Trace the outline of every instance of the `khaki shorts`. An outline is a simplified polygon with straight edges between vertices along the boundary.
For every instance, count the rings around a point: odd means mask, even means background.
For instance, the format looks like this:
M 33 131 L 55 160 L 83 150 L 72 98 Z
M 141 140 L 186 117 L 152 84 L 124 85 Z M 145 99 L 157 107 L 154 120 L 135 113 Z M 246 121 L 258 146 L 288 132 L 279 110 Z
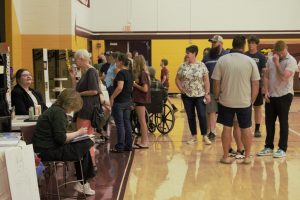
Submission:
M 211 94 L 211 102 L 207 104 L 206 105 L 206 113 L 217 112 L 218 112 L 218 105 L 215 99 L 215 98 L 214 94 Z

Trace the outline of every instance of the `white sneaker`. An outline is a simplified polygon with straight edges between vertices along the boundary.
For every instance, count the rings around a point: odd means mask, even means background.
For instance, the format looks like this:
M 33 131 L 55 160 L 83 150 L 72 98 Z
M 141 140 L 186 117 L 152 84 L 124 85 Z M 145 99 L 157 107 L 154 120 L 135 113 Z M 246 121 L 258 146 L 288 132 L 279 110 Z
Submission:
M 211 141 L 209 139 L 207 135 L 203 136 L 203 142 L 207 145 L 211 145 Z
M 77 192 L 84 193 L 87 195 L 95 195 L 95 191 L 91 189 L 90 184 L 88 182 L 83 185 L 81 183 L 77 182 L 74 187 L 74 188 Z
M 192 136 L 188 139 L 187 144 L 193 144 L 197 143 L 197 136 L 195 135 L 196 136 Z

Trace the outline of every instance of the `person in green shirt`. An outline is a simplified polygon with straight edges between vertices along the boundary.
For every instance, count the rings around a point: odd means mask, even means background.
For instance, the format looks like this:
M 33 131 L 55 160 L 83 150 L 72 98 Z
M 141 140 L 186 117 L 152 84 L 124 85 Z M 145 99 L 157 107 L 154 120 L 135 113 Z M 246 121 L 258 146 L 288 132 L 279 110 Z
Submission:
M 76 142 L 72 142 L 74 138 L 88 133 L 86 127 L 81 127 L 78 131 L 67 133 L 68 121 L 66 113 L 75 112 L 82 108 L 83 102 L 80 94 L 73 89 L 65 89 L 58 97 L 57 101 L 39 117 L 37 123 L 32 142 L 33 142 L 34 151 L 41 157 L 42 161 L 77 161 L 82 159 L 83 183 L 77 182 L 74 187 L 76 191 L 90 195 L 94 195 L 95 191 L 91 189 L 87 180 L 95 176 L 93 165 L 90 153 L 90 149 L 94 144 L 91 138 Z M 82 179 L 79 161 L 75 163 L 77 181 Z

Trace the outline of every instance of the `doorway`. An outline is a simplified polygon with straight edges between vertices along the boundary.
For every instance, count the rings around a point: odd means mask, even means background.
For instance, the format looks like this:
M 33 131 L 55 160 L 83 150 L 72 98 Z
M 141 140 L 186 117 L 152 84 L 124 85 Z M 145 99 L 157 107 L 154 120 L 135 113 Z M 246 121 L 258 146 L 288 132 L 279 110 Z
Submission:
M 151 41 L 149 40 L 133 40 L 129 41 L 123 40 L 106 40 L 105 43 L 105 47 L 106 51 L 111 51 L 116 52 L 114 51 L 125 52 L 131 52 L 137 51 L 139 55 L 143 55 L 145 59 L 148 66 L 151 66 Z

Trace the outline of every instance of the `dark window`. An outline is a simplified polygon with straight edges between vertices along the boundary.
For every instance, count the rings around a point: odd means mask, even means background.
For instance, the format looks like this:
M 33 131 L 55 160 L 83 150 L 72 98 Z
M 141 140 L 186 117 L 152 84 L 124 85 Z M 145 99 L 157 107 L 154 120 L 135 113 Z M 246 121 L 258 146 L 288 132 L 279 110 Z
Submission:
M 4 42 L 5 40 L 5 0 L 0 0 L 0 42 Z

